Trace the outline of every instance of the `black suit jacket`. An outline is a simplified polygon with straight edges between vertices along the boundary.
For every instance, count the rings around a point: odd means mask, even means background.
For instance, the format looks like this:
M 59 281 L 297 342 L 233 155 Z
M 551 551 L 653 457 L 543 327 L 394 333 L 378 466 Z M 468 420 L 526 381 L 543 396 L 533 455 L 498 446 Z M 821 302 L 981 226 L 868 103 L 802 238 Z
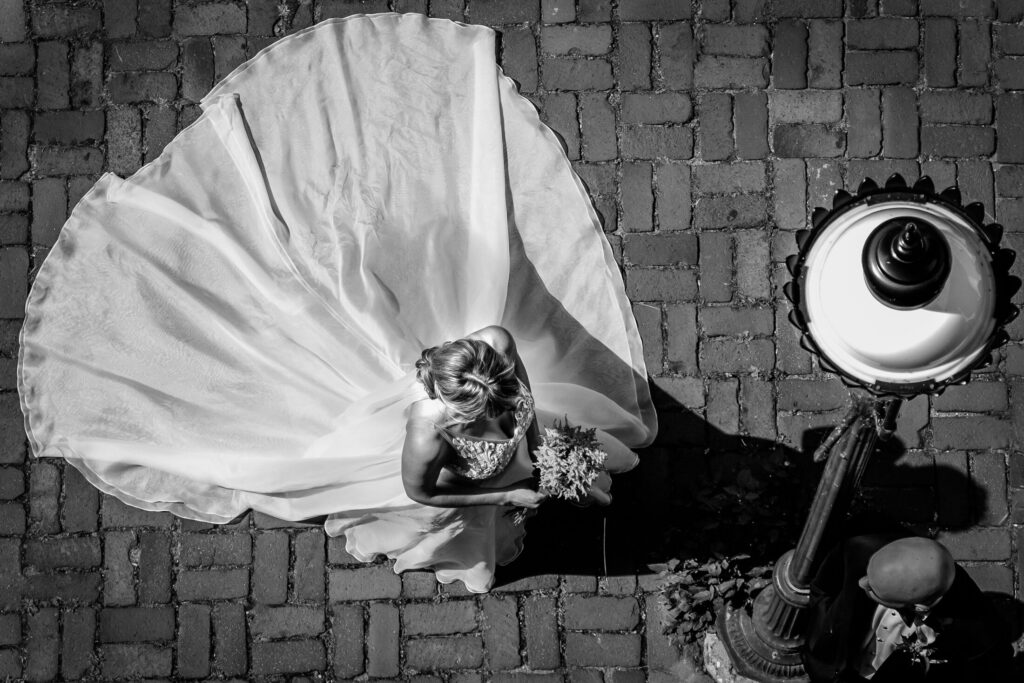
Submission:
M 858 580 L 866 574 L 868 561 L 874 552 L 901 535 L 871 535 L 850 538 L 826 556 L 811 584 L 810 604 L 806 612 L 804 663 L 811 680 L 817 683 L 837 681 L 865 681 L 855 670 L 877 606 L 858 585 Z M 927 623 L 937 631 L 932 660 L 946 660 L 944 664 L 933 664 L 928 670 L 912 662 L 906 653 L 898 651 L 891 654 L 872 678 L 872 683 L 919 681 L 934 683 L 950 681 L 1008 681 L 1012 650 L 1008 635 L 988 601 L 963 568 L 957 566 L 954 584 L 940 602 L 932 609 Z

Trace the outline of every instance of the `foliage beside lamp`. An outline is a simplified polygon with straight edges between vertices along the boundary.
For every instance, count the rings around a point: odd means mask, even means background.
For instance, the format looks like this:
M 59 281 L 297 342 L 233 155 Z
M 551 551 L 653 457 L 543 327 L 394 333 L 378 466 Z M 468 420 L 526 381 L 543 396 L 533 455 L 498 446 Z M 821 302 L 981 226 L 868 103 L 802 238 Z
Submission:
M 673 550 L 683 557 L 650 567 L 658 571 L 664 631 L 679 645 L 697 642 L 714 626 L 717 609 L 725 605 L 735 608 L 749 604 L 763 588 L 770 584 L 772 567 L 779 550 L 792 544 L 798 534 L 808 488 L 795 464 L 788 459 L 784 449 L 777 448 L 768 452 L 752 450 L 742 453 L 733 452 L 709 454 L 708 469 L 694 478 L 694 491 L 685 497 L 676 513 L 688 521 L 689 534 L 675 541 Z

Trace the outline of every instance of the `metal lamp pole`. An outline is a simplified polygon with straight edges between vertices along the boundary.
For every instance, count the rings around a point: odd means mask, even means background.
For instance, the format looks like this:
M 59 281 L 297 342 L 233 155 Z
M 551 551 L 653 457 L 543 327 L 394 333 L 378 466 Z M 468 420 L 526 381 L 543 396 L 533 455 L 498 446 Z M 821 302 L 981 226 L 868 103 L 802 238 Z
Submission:
M 815 463 L 828 458 L 796 549 L 785 552 L 775 565 L 772 584 L 758 595 L 750 615 L 744 610 L 723 610 L 719 615 L 719 631 L 735 668 L 742 675 L 769 683 L 805 681 L 800 655 L 804 642 L 801 632 L 803 610 L 809 603 L 809 586 L 823 537 L 836 511 L 842 514 L 870 459 L 878 439 L 888 439 L 892 434 L 902 401 L 898 399 L 876 399 L 854 396 L 854 403 L 841 424 L 837 426 L 815 453 Z

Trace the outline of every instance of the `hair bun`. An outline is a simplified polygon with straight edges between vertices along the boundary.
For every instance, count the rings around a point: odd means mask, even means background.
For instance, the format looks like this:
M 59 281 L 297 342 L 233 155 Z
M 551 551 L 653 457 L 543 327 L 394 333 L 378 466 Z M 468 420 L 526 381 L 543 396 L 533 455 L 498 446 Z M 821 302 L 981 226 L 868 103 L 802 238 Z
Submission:
M 496 381 L 492 378 L 475 371 L 468 371 L 463 374 L 464 380 L 474 383 L 479 386 L 482 391 L 488 396 L 494 392 L 496 385 Z
M 483 417 L 494 417 L 505 411 L 517 409 L 520 396 L 519 384 L 516 378 L 514 361 L 482 340 L 465 338 L 423 350 L 420 359 L 416 362 L 417 378 L 424 387 L 428 398 L 441 400 L 445 405 L 447 419 L 454 423 L 467 423 Z

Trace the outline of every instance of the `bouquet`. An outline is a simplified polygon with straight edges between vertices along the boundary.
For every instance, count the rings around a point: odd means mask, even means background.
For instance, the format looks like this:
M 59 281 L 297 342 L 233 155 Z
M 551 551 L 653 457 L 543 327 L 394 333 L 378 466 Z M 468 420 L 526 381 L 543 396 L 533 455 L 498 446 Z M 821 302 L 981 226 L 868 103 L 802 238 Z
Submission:
M 570 425 L 567 417 L 563 423 L 556 421 L 553 428 L 547 428 L 535 453 L 535 467 L 539 475 L 539 488 L 543 493 L 578 504 L 584 503 L 588 498 L 593 485 L 603 471 L 607 453 L 603 451 L 596 437 L 596 429 Z M 518 525 L 525 519 L 526 510 L 518 510 L 514 521 Z
M 607 455 L 601 448 L 596 438 L 596 429 L 573 426 L 566 419 L 564 423 L 555 422 L 554 427 L 546 429 L 536 453 L 536 468 L 539 474 L 540 490 L 549 495 L 577 503 L 587 500 L 590 489 L 601 472 Z

